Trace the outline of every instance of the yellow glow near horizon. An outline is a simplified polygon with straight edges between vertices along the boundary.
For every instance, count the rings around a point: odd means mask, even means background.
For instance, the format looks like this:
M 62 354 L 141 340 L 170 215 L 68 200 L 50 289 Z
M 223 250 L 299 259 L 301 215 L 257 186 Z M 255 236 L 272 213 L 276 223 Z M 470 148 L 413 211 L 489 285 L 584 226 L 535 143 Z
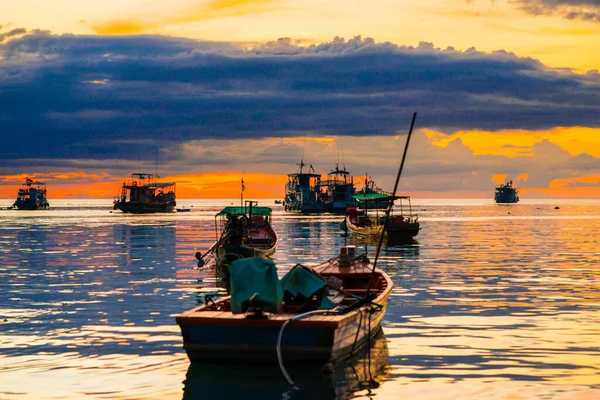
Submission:
M 313 0 L 173 0 L 166 9 L 163 2 L 156 0 L 106 0 L 99 3 L 70 0 L 49 0 L 35 5 L 34 11 L 30 2 L 12 2 L 11 7 L 0 14 L 0 24 L 7 28 L 47 29 L 57 33 L 146 34 L 161 34 L 200 39 L 252 43 L 269 41 L 282 37 L 289 37 L 311 43 L 329 41 L 336 36 L 349 38 L 358 35 L 399 44 L 416 45 L 422 41 L 432 42 L 438 47 L 444 48 L 450 46 L 463 50 L 474 47 L 482 51 L 504 50 L 539 59 L 548 66 L 570 68 L 582 71 L 600 68 L 600 24 L 578 20 L 570 20 L 556 16 L 532 16 L 517 8 L 514 3 L 465 2 L 438 0 L 423 2 L 412 0 L 401 2 L 378 0 L 367 3 L 356 0 L 333 0 L 326 2 Z
M 574 156 L 585 153 L 600 158 L 600 128 L 576 127 L 567 128 L 559 127 L 543 131 L 505 130 L 497 132 L 475 131 L 460 131 L 450 135 L 427 129 L 422 130 L 434 144 L 446 148 L 453 140 L 460 139 L 465 146 L 472 150 L 475 155 L 500 155 L 512 157 L 523 156 L 533 156 L 533 146 L 545 139 L 559 146 Z

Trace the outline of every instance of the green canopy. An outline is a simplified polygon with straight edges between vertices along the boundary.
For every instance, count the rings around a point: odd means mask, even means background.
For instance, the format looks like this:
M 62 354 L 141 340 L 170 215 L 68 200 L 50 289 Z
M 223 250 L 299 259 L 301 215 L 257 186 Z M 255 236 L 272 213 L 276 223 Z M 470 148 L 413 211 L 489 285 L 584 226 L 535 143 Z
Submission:
M 250 211 L 250 207 L 240 206 L 235 207 L 233 206 L 229 206 L 220 211 L 216 216 L 220 216 L 228 214 L 240 215 L 241 214 L 248 214 Z M 268 216 L 272 214 L 272 209 L 267 207 L 252 207 L 251 210 L 253 215 L 259 215 Z

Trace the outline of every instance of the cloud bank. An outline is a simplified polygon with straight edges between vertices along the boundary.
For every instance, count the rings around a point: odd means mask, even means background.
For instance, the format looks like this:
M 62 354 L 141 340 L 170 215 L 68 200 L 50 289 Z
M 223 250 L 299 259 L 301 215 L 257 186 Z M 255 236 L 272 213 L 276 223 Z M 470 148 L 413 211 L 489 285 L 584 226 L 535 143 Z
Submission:
M 115 160 L 156 159 L 157 150 L 199 139 L 236 139 L 335 135 L 352 136 L 394 135 L 405 130 L 413 111 L 419 112 L 419 126 L 450 132 L 458 130 L 543 129 L 556 126 L 598 126 L 600 75 L 596 71 L 581 75 L 565 70 L 549 69 L 534 59 L 518 57 L 505 51 L 483 53 L 473 50 L 438 49 L 428 42 L 415 47 L 381 43 L 358 37 L 348 40 L 338 38 L 318 45 L 300 46 L 286 38 L 249 49 L 230 43 L 206 42 L 160 36 L 101 37 L 14 31 L 5 33 L 5 41 L 0 44 L 0 159 L 11 166 L 23 159 L 86 160 Z

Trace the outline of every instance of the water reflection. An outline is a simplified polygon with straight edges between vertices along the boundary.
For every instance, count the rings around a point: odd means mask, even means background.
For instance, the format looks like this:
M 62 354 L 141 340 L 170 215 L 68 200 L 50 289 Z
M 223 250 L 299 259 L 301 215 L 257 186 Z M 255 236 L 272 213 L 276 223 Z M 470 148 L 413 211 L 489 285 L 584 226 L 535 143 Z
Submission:
M 238 399 L 247 398 L 250 394 L 252 398 L 261 399 L 348 399 L 356 397 L 359 391 L 362 397 L 371 398 L 390 372 L 390 365 L 388 357 L 387 339 L 380 332 L 374 340 L 370 352 L 365 349 L 350 359 L 334 366 L 333 373 L 323 372 L 321 366 L 294 365 L 285 367 L 299 390 L 291 389 L 278 366 L 251 365 L 203 364 L 194 363 L 190 365 L 184 383 L 184 400 L 206 398 L 225 398 Z
M 560 203 L 560 210 L 548 205 L 520 203 L 510 208 L 486 204 L 429 204 L 419 212 L 422 229 L 416 242 L 383 247 L 378 265 L 387 272 L 395 283 L 383 324 L 389 354 L 381 371 L 372 373 L 379 387 L 369 386 L 367 377 L 350 380 L 351 371 L 337 372 L 328 379 L 307 377 L 314 395 L 348 397 L 448 399 L 515 398 L 600 398 L 600 351 L 597 344 L 600 327 L 600 236 L 600 203 L 587 204 Z M 195 205 L 191 213 L 135 217 L 112 213 L 101 207 L 65 205 L 59 210 L 27 214 L 12 212 L 0 213 L 0 347 L 0 399 L 116 398 L 180 398 L 182 381 L 189 372 L 185 396 L 207 397 L 195 385 L 207 386 L 215 398 L 222 398 L 215 384 L 232 391 L 255 384 L 242 378 L 252 376 L 253 371 L 237 371 L 227 378 L 213 375 L 214 385 L 209 383 L 189 365 L 173 315 L 196 306 L 205 293 L 217 292 L 222 281 L 215 268 L 196 269 L 195 251 L 208 249 L 215 239 L 214 214 L 222 207 Z M 294 216 L 275 208 L 273 222 L 281 242 L 273 258 L 281 275 L 298 262 L 310 266 L 337 255 L 341 246 L 351 244 L 368 251 L 373 260 L 375 244 L 340 235 L 339 216 Z M 288 388 L 277 368 L 270 374 L 280 399 Z

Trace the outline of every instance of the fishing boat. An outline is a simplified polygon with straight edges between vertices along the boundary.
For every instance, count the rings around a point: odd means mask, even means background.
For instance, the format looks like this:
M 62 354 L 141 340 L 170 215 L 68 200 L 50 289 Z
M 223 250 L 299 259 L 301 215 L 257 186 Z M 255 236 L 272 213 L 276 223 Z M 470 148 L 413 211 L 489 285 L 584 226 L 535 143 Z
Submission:
M 323 364 L 344 359 L 362 346 L 379 331 L 387 306 L 393 284 L 388 275 L 380 269 L 374 269 L 366 255 L 355 256 L 354 246 L 343 247 L 339 256 L 311 268 L 300 265 L 295 266 L 279 281 L 275 265 L 271 260 L 255 258 L 237 260 L 230 266 L 231 280 L 231 296 L 221 298 L 176 316 L 176 320 L 181 329 L 185 349 L 190 360 L 194 362 L 253 362 L 267 363 L 271 362 L 288 363 L 302 362 Z
M 302 159 L 299 165 L 300 169 L 299 173 L 288 174 L 288 181 L 285 187 L 285 196 L 283 202 L 285 211 L 298 211 L 306 213 L 317 212 L 323 212 L 328 211 L 329 205 L 323 200 L 323 196 L 321 182 L 321 175 L 316 173 L 311 164 L 307 173 L 303 172 L 305 165 Z
M 511 180 L 504 184 L 500 184 L 500 186 L 495 189 L 495 199 L 496 203 L 517 203 L 519 200 L 518 193 L 518 189 L 513 186 L 513 181 Z
M 393 196 L 376 193 L 354 195 L 355 200 L 363 202 L 367 206 L 363 209 L 359 209 L 355 207 L 348 207 L 345 220 L 346 229 L 354 234 L 366 236 L 377 237 L 385 230 L 385 234 L 390 241 L 399 241 L 411 239 L 418 235 L 420 228 L 418 217 L 413 215 L 411 201 L 409 196 Z M 387 225 L 385 223 L 386 213 L 377 209 L 368 211 L 370 202 L 384 202 L 388 203 L 400 200 L 400 207 L 395 213 L 392 208 Z M 408 208 L 408 214 L 405 214 L 404 202 L 407 202 Z
M 45 182 L 34 181 L 27 177 L 25 182 L 19 190 L 17 196 L 16 200 L 11 207 L 21 210 L 44 210 L 50 207 L 46 197 L 47 191 Z
M 277 245 L 277 236 L 271 225 L 272 209 L 268 207 L 258 207 L 256 202 L 246 201 L 244 206 L 228 206 L 215 215 L 215 232 L 218 236 L 217 240 L 206 253 L 202 254 L 198 251 L 195 255 L 199 262 L 199 266 L 205 265 L 203 259 L 209 254 L 212 254 L 220 265 L 227 265 L 240 258 L 257 257 L 268 257 L 275 252 Z
M 131 213 L 140 214 L 164 212 L 173 212 L 176 205 L 175 182 L 157 182 L 153 174 L 139 173 L 133 173 L 129 181 L 124 181 L 119 193 L 113 202 L 113 209 L 120 210 L 125 213 Z
M 340 171 L 339 166 L 337 163 L 335 169 L 330 171 L 327 175 L 327 180 L 321 183 L 326 189 L 322 196 L 323 202 L 325 203 L 327 211 L 332 212 L 344 212 L 348 206 L 356 206 L 357 204 L 353 197 L 356 193 L 353 178 L 344 166 Z

